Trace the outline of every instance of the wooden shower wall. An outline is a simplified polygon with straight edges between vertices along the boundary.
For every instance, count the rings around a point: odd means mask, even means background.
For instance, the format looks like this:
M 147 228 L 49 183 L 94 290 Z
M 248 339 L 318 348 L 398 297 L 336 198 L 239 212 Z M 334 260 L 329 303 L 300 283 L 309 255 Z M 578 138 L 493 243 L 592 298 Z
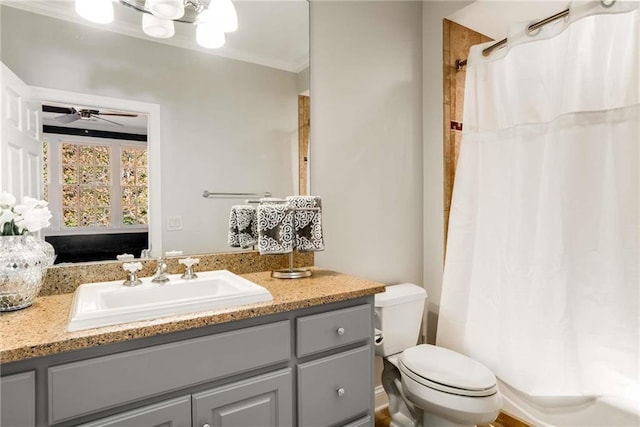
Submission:
M 299 179 L 298 186 L 299 195 L 306 195 L 307 193 L 309 171 L 308 166 L 310 127 L 310 96 L 300 95 L 298 97 L 298 175 Z
M 458 71 L 455 65 L 457 59 L 466 59 L 472 45 L 487 42 L 493 39 L 444 18 L 443 23 L 443 45 L 444 125 L 444 139 L 443 144 L 444 162 L 444 247 L 446 252 L 447 235 L 451 200 L 455 176 L 455 170 L 461 141 L 463 121 L 463 110 L 465 75 L 465 69 Z

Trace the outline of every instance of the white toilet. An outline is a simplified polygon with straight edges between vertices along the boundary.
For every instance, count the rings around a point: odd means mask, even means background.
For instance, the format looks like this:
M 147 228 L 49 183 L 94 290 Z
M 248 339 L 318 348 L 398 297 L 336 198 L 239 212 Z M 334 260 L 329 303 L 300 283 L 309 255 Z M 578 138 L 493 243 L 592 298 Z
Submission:
M 386 292 L 375 295 L 376 328 L 382 331 L 382 343 L 376 347 L 376 354 L 384 358 L 382 382 L 389 399 L 389 410 L 392 419 L 391 427 L 460 427 L 491 423 L 498 416 L 502 403 L 495 376 L 483 365 L 463 355 L 447 349 L 430 345 L 416 345 L 427 295 L 425 289 L 412 284 L 386 286 Z

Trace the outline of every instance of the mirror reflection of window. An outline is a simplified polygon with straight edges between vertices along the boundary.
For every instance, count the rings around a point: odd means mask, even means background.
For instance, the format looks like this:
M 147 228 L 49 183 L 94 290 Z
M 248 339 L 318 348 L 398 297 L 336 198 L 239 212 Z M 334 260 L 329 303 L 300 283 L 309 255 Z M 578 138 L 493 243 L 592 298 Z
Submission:
M 122 220 L 121 225 L 144 225 L 148 224 L 148 177 L 147 150 L 146 144 L 142 146 L 121 146 L 121 152 L 120 175 L 121 179 L 120 183 L 122 206 Z
M 61 160 L 59 165 L 53 166 L 61 172 L 62 181 L 48 184 L 62 187 L 61 209 L 56 210 L 61 213 L 62 221 L 61 226 L 66 228 L 85 227 L 108 227 L 112 225 L 111 218 L 111 202 L 112 198 L 111 189 L 111 147 L 107 145 L 79 144 L 80 143 L 62 142 L 61 147 Z
M 111 120 L 103 124 L 101 120 L 72 120 L 68 123 L 61 123 L 59 113 L 54 112 L 48 120 L 43 120 L 43 163 L 44 195 L 54 216 L 51 227 L 46 231 L 46 239 L 53 244 L 61 262 L 89 261 L 100 259 L 115 259 L 118 254 L 127 253 L 137 256 L 148 247 L 149 196 L 148 148 L 145 134 L 146 118 L 136 114 L 119 112 L 118 123 Z M 46 113 L 53 108 L 46 107 L 42 109 Z M 113 115 L 117 113 L 102 113 Z
M 119 141 L 112 141 L 107 144 L 86 142 L 62 142 L 59 148 L 60 152 L 59 161 L 53 161 L 48 154 L 49 144 L 48 137 L 42 147 L 46 154 L 44 163 L 45 195 L 51 207 L 61 219 L 58 229 L 74 229 L 78 230 L 95 228 L 112 229 L 126 228 L 130 226 L 145 226 L 148 222 L 148 185 L 147 152 L 146 144 L 134 145 L 127 145 Z M 61 180 L 49 180 L 49 169 L 57 170 Z M 49 194 L 60 194 L 59 200 L 50 198 Z M 119 177 L 118 182 L 112 183 L 112 176 Z

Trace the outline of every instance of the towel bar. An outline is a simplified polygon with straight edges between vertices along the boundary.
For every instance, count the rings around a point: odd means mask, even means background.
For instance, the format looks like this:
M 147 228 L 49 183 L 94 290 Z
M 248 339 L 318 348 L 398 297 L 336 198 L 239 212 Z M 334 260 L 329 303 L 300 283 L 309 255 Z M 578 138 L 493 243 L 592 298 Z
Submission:
M 203 198 L 254 198 L 271 197 L 271 192 L 255 193 L 231 192 L 211 192 L 207 190 L 203 190 Z

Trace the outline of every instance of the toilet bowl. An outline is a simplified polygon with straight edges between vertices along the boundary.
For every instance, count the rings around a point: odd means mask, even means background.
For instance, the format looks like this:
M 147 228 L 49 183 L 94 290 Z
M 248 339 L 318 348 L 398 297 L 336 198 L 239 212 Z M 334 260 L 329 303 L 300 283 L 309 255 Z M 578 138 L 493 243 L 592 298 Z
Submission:
M 498 416 L 502 403 L 495 376 L 482 364 L 464 355 L 444 348 L 426 344 L 416 345 L 427 292 L 421 287 L 411 284 L 386 286 L 386 292 L 375 295 L 376 328 L 381 330 L 383 338 L 381 345 L 376 347 L 376 354 L 383 357 L 384 363 L 382 382 L 389 399 L 389 409 L 392 427 L 462 427 L 490 423 Z

